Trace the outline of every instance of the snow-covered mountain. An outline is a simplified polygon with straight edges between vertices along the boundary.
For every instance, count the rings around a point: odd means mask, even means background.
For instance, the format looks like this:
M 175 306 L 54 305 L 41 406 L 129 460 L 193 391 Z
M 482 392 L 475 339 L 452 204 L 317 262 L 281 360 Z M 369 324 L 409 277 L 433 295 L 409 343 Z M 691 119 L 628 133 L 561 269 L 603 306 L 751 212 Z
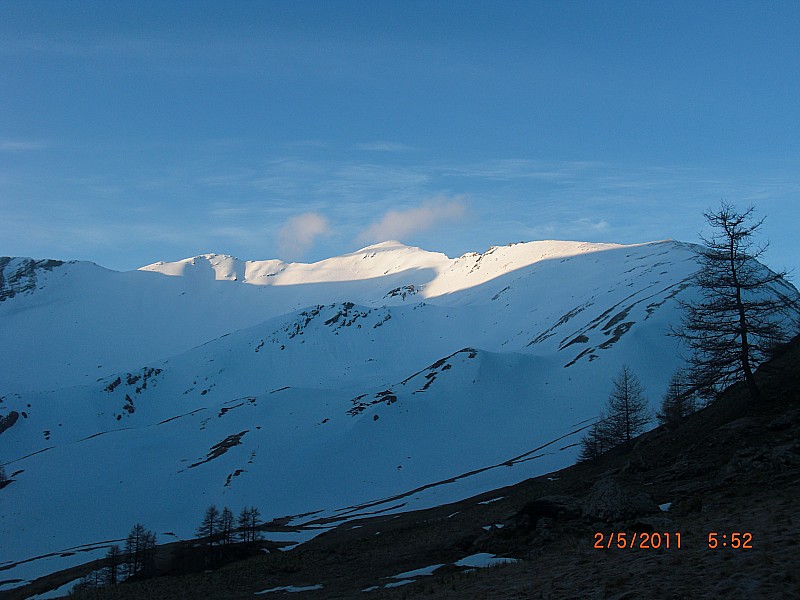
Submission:
M 0 461 L 11 481 L 0 490 L 0 591 L 43 574 L 104 555 L 109 540 L 122 539 L 135 521 L 155 530 L 161 542 L 192 537 L 207 505 L 257 505 L 267 520 L 293 514 L 297 532 L 281 534 L 296 541 L 320 531 L 320 524 L 380 511 L 400 511 L 443 503 L 556 469 L 574 461 L 581 429 L 600 413 L 615 374 L 626 363 L 640 377 L 655 407 L 680 360 L 675 340 L 665 334 L 679 317 L 676 299 L 694 294 L 689 277 L 698 267 L 690 245 L 672 241 L 630 245 L 545 241 L 498 247 L 453 259 L 391 241 L 312 264 L 241 260 L 212 253 L 172 263 L 156 263 L 131 272 L 114 272 L 90 263 L 0 258 Z

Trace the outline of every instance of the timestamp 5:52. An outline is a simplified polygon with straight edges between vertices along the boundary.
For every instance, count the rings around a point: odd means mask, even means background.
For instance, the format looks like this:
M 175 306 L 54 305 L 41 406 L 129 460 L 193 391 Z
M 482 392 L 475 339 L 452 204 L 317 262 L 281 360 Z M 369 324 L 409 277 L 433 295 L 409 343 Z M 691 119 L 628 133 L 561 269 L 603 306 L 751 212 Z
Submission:
M 727 533 L 711 532 L 708 535 L 708 549 L 726 548 L 739 549 L 752 549 L 753 535 L 749 532 L 731 532 Z

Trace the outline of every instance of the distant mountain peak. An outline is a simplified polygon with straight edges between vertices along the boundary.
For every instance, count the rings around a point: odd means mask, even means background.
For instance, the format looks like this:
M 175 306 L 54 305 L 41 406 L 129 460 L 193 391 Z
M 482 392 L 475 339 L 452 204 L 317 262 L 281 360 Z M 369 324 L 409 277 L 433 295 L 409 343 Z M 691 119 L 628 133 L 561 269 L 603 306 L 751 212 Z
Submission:
M 390 250 L 412 248 L 419 249 L 419 248 L 411 246 L 399 241 L 395 240 L 388 240 L 381 242 L 370 245 L 360 249 L 356 252 L 362 252 L 372 250 Z

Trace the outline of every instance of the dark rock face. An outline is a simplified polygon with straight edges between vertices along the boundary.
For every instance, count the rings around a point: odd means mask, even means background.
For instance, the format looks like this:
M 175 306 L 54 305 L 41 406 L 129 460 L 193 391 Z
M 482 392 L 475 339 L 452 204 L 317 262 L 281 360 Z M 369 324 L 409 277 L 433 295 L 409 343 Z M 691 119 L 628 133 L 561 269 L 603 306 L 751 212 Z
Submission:
M 519 522 L 527 522 L 531 527 L 535 527 L 540 520 L 547 519 L 554 521 L 562 521 L 579 518 L 581 516 L 582 508 L 581 501 L 573 496 L 561 495 L 553 495 L 539 498 L 527 503 L 519 512 L 514 519 Z
M 12 298 L 16 295 L 32 291 L 37 287 L 37 270 L 43 270 L 50 271 L 54 268 L 63 264 L 63 261 L 51 260 L 35 260 L 27 258 L 0 257 L 0 302 Z
M 18 412 L 12 410 L 8 415 L 4 416 L 0 415 L 0 434 L 14 425 L 20 416 Z
M 593 486 L 583 506 L 582 515 L 585 519 L 607 522 L 612 522 L 641 517 L 659 512 L 658 506 L 648 494 L 632 492 L 625 490 L 611 477 L 605 477 L 598 480 Z

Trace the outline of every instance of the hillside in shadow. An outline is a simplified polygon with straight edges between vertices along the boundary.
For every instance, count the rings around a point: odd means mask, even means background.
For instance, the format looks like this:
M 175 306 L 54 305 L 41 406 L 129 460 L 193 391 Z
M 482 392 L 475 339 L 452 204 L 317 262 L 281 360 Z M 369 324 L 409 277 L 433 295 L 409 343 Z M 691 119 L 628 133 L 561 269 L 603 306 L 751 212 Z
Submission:
M 800 597 L 800 576 L 796 561 L 800 527 L 800 338 L 796 338 L 757 372 L 764 400 L 754 405 L 743 386 L 732 386 L 714 403 L 671 427 L 660 427 L 640 436 L 630 448 L 617 448 L 595 460 L 456 503 L 421 511 L 350 521 L 294 549 L 260 554 L 206 572 L 184 573 L 163 559 L 160 577 L 77 594 L 77 598 L 251 598 L 260 591 L 264 597 L 321 598 L 720 598 L 759 598 Z

